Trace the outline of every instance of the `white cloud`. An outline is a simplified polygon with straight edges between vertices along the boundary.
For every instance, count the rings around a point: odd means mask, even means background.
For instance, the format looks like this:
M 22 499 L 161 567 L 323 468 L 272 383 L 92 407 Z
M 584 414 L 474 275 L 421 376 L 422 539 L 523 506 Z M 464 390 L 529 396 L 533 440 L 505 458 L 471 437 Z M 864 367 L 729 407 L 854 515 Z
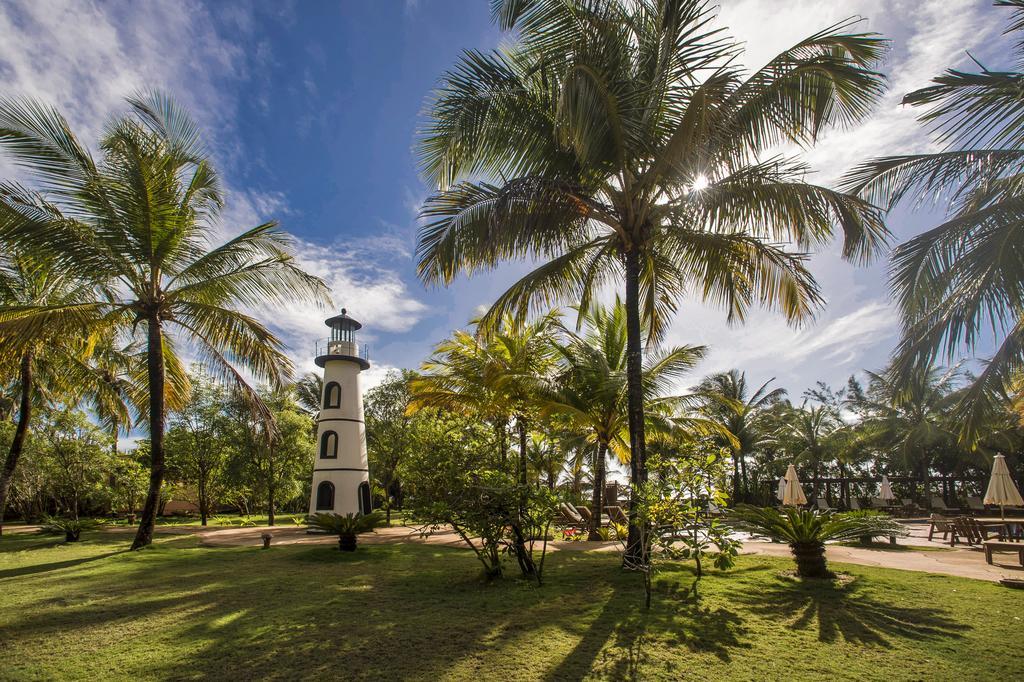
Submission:
M 916 118 L 920 111 L 899 104 L 905 94 L 923 86 L 942 71 L 967 59 L 966 49 L 990 50 L 989 42 L 1002 28 L 1000 21 L 994 21 L 991 3 L 986 0 L 935 0 L 919 2 L 884 2 L 880 0 L 855 0 L 840 3 L 811 0 L 768 2 L 761 0 L 742 0 L 724 4 L 719 17 L 737 38 L 746 42 L 747 49 L 743 59 L 748 69 L 755 69 L 800 40 L 849 17 L 865 17 L 851 30 L 880 33 L 893 41 L 893 47 L 883 68 L 889 79 L 889 87 L 870 120 L 847 130 L 833 130 L 823 135 L 814 148 L 806 153 L 805 158 L 817 172 L 813 182 L 830 185 L 855 164 L 876 156 L 928 151 L 929 142 Z
M 233 162 L 247 157 L 233 133 L 240 102 L 233 94 L 243 85 L 260 99 L 263 86 L 260 66 L 274 61 L 268 42 L 253 40 L 254 50 L 249 44 L 229 41 L 217 34 L 208 7 L 193 0 L 148 3 L 143 7 L 50 0 L 0 4 L 0 78 L 4 83 L 2 95 L 32 96 L 50 103 L 63 113 L 84 144 L 94 145 L 107 119 L 125 109 L 124 97 L 141 88 L 160 88 L 174 95 L 204 128 L 225 181 L 226 207 L 210 240 L 213 245 L 267 220 L 279 219 L 285 228 L 302 218 L 281 192 L 239 187 L 232 177 Z M 306 270 L 325 279 L 338 306 L 344 305 L 367 324 L 364 340 L 372 342 L 378 333 L 406 331 L 420 319 L 427 308 L 410 293 L 396 271 L 381 263 L 409 257 L 409 247 L 397 230 L 390 229 L 375 237 L 349 244 L 322 245 L 297 240 L 298 261 Z M 326 335 L 325 312 L 310 306 L 289 306 L 252 311 L 272 325 L 287 343 L 297 368 L 311 365 L 312 340 Z M 213 5 L 213 11 L 244 38 L 253 34 L 256 27 L 250 9 L 243 5 Z M 302 84 L 309 96 L 316 96 L 316 85 L 307 69 Z M 294 6 L 281 5 L 281 21 L 293 21 Z M 0 161 L 0 174 L 7 177 L 14 173 Z

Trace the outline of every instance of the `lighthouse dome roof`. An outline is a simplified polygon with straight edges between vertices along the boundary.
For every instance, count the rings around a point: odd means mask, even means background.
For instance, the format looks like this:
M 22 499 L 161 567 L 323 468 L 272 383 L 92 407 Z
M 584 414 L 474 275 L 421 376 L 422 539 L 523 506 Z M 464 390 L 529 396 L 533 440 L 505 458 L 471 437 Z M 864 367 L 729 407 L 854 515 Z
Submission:
M 325 322 L 326 325 L 333 328 L 340 328 L 354 330 L 358 330 L 362 327 L 361 323 L 348 315 L 346 309 L 342 307 L 341 314 L 328 318 Z

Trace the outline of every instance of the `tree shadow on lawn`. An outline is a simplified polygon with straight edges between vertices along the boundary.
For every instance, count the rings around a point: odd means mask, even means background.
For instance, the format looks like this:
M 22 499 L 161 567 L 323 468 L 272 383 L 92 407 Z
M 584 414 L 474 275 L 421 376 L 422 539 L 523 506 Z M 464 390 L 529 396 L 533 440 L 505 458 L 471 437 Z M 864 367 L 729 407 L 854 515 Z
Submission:
M 486 660 L 488 666 L 503 666 L 513 678 L 531 663 L 531 655 L 515 653 L 543 647 L 538 628 L 566 626 L 581 613 L 558 598 L 560 585 L 538 589 L 533 583 L 512 579 L 490 583 L 482 581 L 470 554 L 462 549 L 380 546 L 346 555 L 329 546 L 262 550 L 246 548 L 187 551 L 146 550 L 126 556 L 108 571 L 76 575 L 66 585 L 49 576 L 35 589 L 60 598 L 34 599 L 9 622 L 13 646 L 77 632 L 90 641 L 68 642 L 68 646 L 87 648 L 80 661 L 86 674 L 110 668 L 160 677 L 292 677 L 377 679 L 439 676 L 461 660 Z M 143 661 L 131 652 L 141 647 L 154 653 Z M 45 655 L 33 665 L 58 665 Z
M 73 567 L 111 557 L 128 551 L 126 548 L 102 554 L 93 555 L 60 561 L 28 565 L 10 569 L 0 569 L 0 581 L 11 578 L 49 572 Z M 56 546 L 64 543 L 55 543 Z
M 646 649 L 652 646 L 669 651 L 683 645 L 692 653 L 713 655 L 723 661 L 731 661 L 733 650 L 749 648 L 749 644 L 744 642 L 747 630 L 740 615 L 711 601 L 699 599 L 699 582 L 687 566 L 662 575 L 655 583 L 651 609 L 643 609 L 642 578 L 636 574 L 624 574 L 628 583 L 617 588 L 593 621 L 579 628 L 580 640 L 573 649 L 547 677 L 560 680 L 579 680 L 589 677 L 596 668 L 610 679 L 641 679 L 641 665 L 649 662 Z M 737 568 L 737 574 L 763 567 Z M 609 570 L 622 570 L 609 565 Z M 624 655 L 615 656 L 616 650 Z
M 931 607 L 906 607 L 888 603 L 864 591 L 866 578 L 859 577 L 841 587 L 830 580 L 786 579 L 779 577 L 779 584 L 766 586 L 756 591 L 736 594 L 733 599 L 753 610 L 774 612 L 790 629 L 804 630 L 817 625 L 819 642 L 833 643 L 840 637 L 849 642 L 867 645 L 889 646 L 889 638 L 921 640 L 958 639 L 971 627 L 950 617 L 944 609 Z
M 120 558 L 107 569 L 68 576 L 45 574 L 37 588 L 59 593 L 60 599 L 35 599 L 11 619 L 12 646 L 77 632 L 82 641 L 67 641 L 69 647 L 84 647 L 82 675 L 110 669 L 156 677 L 234 678 L 289 677 L 376 679 L 439 677 L 457 666 L 467 674 L 578 679 L 603 671 L 615 678 L 636 677 L 652 646 L 660 652 L 681 646 L 728 661 L 733 649 L 742 648 L 746 630 L 739 615 L 716 602 L 694 603 L 689 568 L 663 573 L 651 611 L 644 611 L 641 577 L 625 573 L 605 557 L 554 557 L 544 588 L 514 577 L 490 583 L 481 580 L 471 555 L 466 550 L 434 547 L 374 545 L 347 555 L 330 546 L 260 549 L 244 548 L 187 550 L 154 548 Z M 45 653 L 38 665 L 60 665 Z M 143 660 L 137 656 L 140 647 L 152 653 Z

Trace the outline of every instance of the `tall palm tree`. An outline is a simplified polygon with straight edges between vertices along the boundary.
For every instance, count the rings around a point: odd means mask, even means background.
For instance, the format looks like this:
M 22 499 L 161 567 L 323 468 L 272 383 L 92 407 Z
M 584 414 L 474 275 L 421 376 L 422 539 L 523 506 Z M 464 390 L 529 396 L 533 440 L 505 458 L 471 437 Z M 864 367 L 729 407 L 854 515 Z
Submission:
M 436 347 L 433 356 L 422 365 L 423 373 L 411 381 L 412 401 L 409 409 L 413 411 L 426 407 L 453 409 L 476 414 L 490 422 L 497 431 L 500 461 L 505 464 L 505 440 L 509 421 L 513 420 L 518 436 L 517 478 L 520 489 L 517 525 L 513 524 L 513 544 L 521 571 L 528 576 L 535 575 L 536 568 L 526 544 L 523 528 L 528 483 L 529 433 L 535 414 L 535 394 L 553 366 L 553 355 L 548 338 L 559 313 L 552 311 L 529 324 L 506 317 L 501 325 L 484 331 L 477 327 L 477 334 L 459 331 Z
M 584 329 L 582 334 L 567 332 L 565 341 L 554 343 L 560 359 L 559 370 L 550 388 L 539 395 L 540 402 L 546 412 L 563 416 L 577 429 L 587 432 L 587 440 L 594 444 L 592 512 L 593 519 L 589 539 L 598 540 L 602 514 L 607 454 L 612 453 L 622 464 L 630 461 L 628 426 L 627 338 L 625 306 L 617 299 L 612 306 L 605 308 L 594 306 L 584 316 Z M 643 371 L 645 402 L 647 408 L 656 408 L 672 399 L 666 397 L 676 381 L 704 357 L 704 346 L 681 346 L 645 355 Z
M 186 344 L 214 376 L 232 382 L 269 421 L 270 414 L 235 365 L 244 365 L 256 378 L 278 386 L 287 380 L 291 366 L 280 341 L 265 325 L 238 309 L 276 303 L 327 300 L 324 282 L 302 271 L 293 260 L 290 237 L 271 222 L 250 229 L 218 246 L 211 245 L 222 200 L 220 180 L 201 142 L 198 127 L 171 99 L 156 92 L 127 98 L 132 111 L 111 121 L 98 145 L 103 157 L 97 162 L 72 133 L 65 119 L 54 109 L 33 100 L 0 100 L 0 151 L 28 171 L 38 186 L 36 193 L 13 183 L 0 184 L 0 238 L 24 252 L 46 254 L 60 267 L 105 286 L 102 295 L 80 302 L 0 310 L 0 336 L 20 337 L 48 327 L 66 330 L 87 325 L 129 336 L 144 328 L 151 466 L 149 488 L 133 550 L 150 543 L 165 469 L 164 444 L 167 374 L 181 369 L 176 354 L 177 338 Z
M 143 387 L 144 382 L 145 358 L 140 344 L 131 340 L 125 345 L 118 344 L 116 339 L 105 337 L 92 348 L 88 364 L 106 390 L 94 393 L 88 397 L 89 405 L 101 424 L 110 433 L 112 453 L 117 454 L 120 433 L 128 433 L 133 426 L 132 416 L 145 413 L 146 393 Z M 176 408 L 180 407 L 187 398 L 181 391 L 182 382 L 180 377 L 170 376 L 168 382 L 168 404 Z
M 559 312 L 553 311 L 529 323 L 521 323 L 507 317 L 501 326 L 486 333 L 478 328 L 476 335 L 460 330 L 436 347 L 433 356 L 422 365 L 423 373 L 411 382 L 413 410 L 423 407 L 454 409 L 477 414 L 492 423 L 499 435 L 499 452 L 504 460 L 504 435 L 510 421 L 514 422 L 518 438 L 519 455 L 517 469 L 521 486 L 526 484 L 528 436 L 534 413 L 536 391 L 553 368 L 553 351 L 549 341 Z
M 878 35 L 850 33 L 852 22 L 843 22 L 804 39 L 748 76 L 735 63 L 742 46 L 713 26 L 713 9 L 703 0 L 491 0 L 500 28 L 514 32 L 515 44 L 491 53 L 466 52 L 441 81 L 418 147 L 423 176 L 439 190 L 425 202 L 418 246 L 419 273 L 424 282 L 448 284 L 461 272 L 474 273 L 516 258 L 540 262 L 494 303 L 484 321 L 499 321 L 510 311 L 523 319 L 531 308 L 567 300 L 587 311 L 592 296 L 605 285 L 623 281 L 627 314 L 631 477 L 637 485 L 646 479 L 642 362 L 643 328 L 649 343 L 658 339 L 681 298 L 690 293 L 727 308 L 730 320 L 741 320 L 752 303 L 778 309 L 791 321 L 805 320 L 822 300 L 802 254 L 788 251 L 782 241 L 804 250 L 827 241 L 838 227 L 845 234 L 844 255 L 852 260 L 867 260 L 887 235 L 879 212 L 864 200 L 806 182 L 807 167 L 797 159 L 771 155 L 781 142 L 811 145 L 824 129 L 864 119 L 883 88 L 883 77 L 873 69 L 886 47 Z M 632 528 L 628 559 L 639 551 L 639 534 Z
M 895 354 L 894 372 L 910 381 L 918 368 L 953 358 L 964 349 L 971 350 L 992 326 L 1000 344 L 960 402 L 961 436 L 972 443 L 984 434 L 980 428 L 987 416 L 1001 411 L 1006 395 L 1024 369 L 1024 237 L 1020 231 L 1024 186 L 1024 118 L 1021 114 L 1021 83 L 1024 78 L 1024 0 L 999 0 L 993 4 L 1012 11 L 1007 35 L 1013 36 L 1004 53 L 1013 66 L 1007 71 L 990 70 L 976 61 L 980 71 L 949 70 L 933 79 L 933 84 L 905 95 L 902 103 L 926 108 L 918 119 L 931 129 L 941 152 L 880 158 L 855 168 L 846 178 L 843 187 L 889 209 L 905 201 L 933 203 L 946 210 L 946 221 L 899 246 L 893 253 L 891 281 L 902 314 L 903 336 Z
M 295 395 L 297 403 L 307 412 L 314 416 L 320 412 L 323 393 L 323 377 L 318 373 L 312 372 L 308 372 L 295 382 L 294 387 Z
M 0 533 L 9 490 L 31 425 L 34 408 L 60 397 L 73 403 L 84 397 L 101 410 L 102 417 L 127 419 L 127 409 L 119 391 L 108 385 L 89 363 L 88 357 L 97 344 L 105 343 L 94 334 L 84 336 L 81 330 L 57 326 L 38 327 L 19 334 L 0 324 L 0 367 L 9 367 L 14 375 L 18 400 L 16 428 L 0 474 Z M 52 261 L 9 255 L 0 259 L 0 315 L 33 307 L 57 307 L 77 304 L 95 295 L 94 285 L 54 266 Z
M 534 430 L 529 435 L 527 449 L 527 461 L 529 470 L 535 476 L 535 480 L 538 487 L 542 482 L 552 491 L 556 488 L 558 478 L 567 461 L 567 451 L 553 434 Z
M 768 380 L 750 394 L 744 372 L 734 369 L 727 372 L 717 373 L 705 378 L 693 393 L 700 401 L 699 413 L 716 423 L 733 438 L 732 443 L 722 443 L 732 450 L 734 467 L 733 480 L 733 500 L 745 501 L 749 491 L 746 463 L 748 456 L 775 436 L 766 426 L 764 418 L 767 410 L 784 398 L 787 392 L 784 388 L 768 389 L 774 378 Z
M 841 426 L 837 416 L 827 405 L 810 405 L 805 404 L 792 410 L 783 437 L 793 458 L 810 465 L 812 470 L 813 492 L 816 501 L 820 496 L 820 481 L 823 466 L 832 460 L 835 454 L 837 442 L 834 437 Z
M 484 377 L 490 374 L 484 371 L 488 356 L 485 349 L 486 340 L 479 335 L 456 329 L 449 339 L 444 340 L 435 347 L 432 355 L 422 366 L 422 373 L 410 382 L 412 397 L 408 410 L 410 414 L 425 408 L 438 408 L 475 416 L 490 425 L 495 434 L 495 446 L 499 461 L 504 464 L 507 458 L 508 425 L 511 420 L 511 408 L 497 387 L 484 381 Z
M 889 452 L 899 467 L 918 472 L 925 498 L 929 498 L 929 475 L 936 458 L 943 452 L 957 449 L 957 434 L 959 426 L 950 409 L 956 403 L 957 395 L 955 391 L 961 375 L 956 371 L 948 371 L 935 367 L 917 369 L 911 376 L 897 380 L 892 372 L 867 372 L 869 383 L 867 390 L 852 390 L 848 405 L 862 416 L 861 426 L 862 438 L 875 447 Z

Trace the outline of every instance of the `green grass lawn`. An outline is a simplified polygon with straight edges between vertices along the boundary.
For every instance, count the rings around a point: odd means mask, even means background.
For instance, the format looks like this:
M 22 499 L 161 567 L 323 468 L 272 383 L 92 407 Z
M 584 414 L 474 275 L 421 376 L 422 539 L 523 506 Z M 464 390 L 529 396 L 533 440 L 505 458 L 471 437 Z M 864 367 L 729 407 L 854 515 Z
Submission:
M 699 583 L 700 601 L 695 601 L 692 570 L 684 564 L 661 573 L 652 610 L 644 612 L 639 576 L 620 572 L 615 555 L 566 551 L 549 555 L 547 583 L 543 588 L 515 579 L 483 583 L 472 555 L 462 550 L 414 545 L 365 546 L 346 556 L 330 546 L 198 549 L 193 536 L 162 537 L 154 547 L 133 554 L 125 551 L 130 535 L 94 532 L 88 540 L 68 546 L 49 537 L 11 534 L 0 539 L 0 679 L 161 678 L 404 679 L 859 679 L 1020 679 L 1023 673 L 1024 594 L 992 583 L 915 573 L 836 565 L 854 578 L 844 586 L 800 583 L 781 574 L 791 563 L 768 557 L 742 557 L 734 570 L 709 574 Z

